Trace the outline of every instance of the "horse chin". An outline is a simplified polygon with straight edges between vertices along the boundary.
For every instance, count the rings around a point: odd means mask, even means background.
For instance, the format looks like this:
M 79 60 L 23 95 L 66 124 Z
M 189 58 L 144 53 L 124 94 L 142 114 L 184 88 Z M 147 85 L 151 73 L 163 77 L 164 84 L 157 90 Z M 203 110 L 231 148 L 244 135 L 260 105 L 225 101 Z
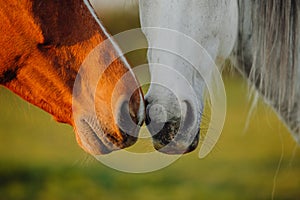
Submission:
M 189 140 L 191 139 L 179 139 L 177 138 L 181 136 L 175 136 L 171 141 L 167 142 L 159 136 L 164 135 L 164 138 L 167 136 L 165 134 L 159 134 L 158 132 L 158 136 L 154 136 L 153 138 L 153 142 L 154 148 L 158 151 L 162 153 L 173 155 L 184 154 L 189 153 L 193 151 L 197 148 L 199 141 L 199 132 L 201 131 L 198 131 L 192 141 Z
M 185 154 L 194 151 L 197 147 L 199 142 L 200 128 L 184 127 L 180 127 L 180 120 L 176 120 L 178 121 L 173 123 L 169 122 L 161 125 L 157 125 L 156 123 L 150 123 L 146 117 L 146 122 L 148 130 L 152 135 L 153 145 L 156 150 L 162 153 L 174 155 L 177 154 Z
M 201 117 L 200 112 L 196 112 L 196 104 L 191 101 L 185 100 L 180 104 L 178 103 L 176 107 L 180 107 L 176 110 L 181 110 L 180 115 L 178 114 L 174 114 L 170 112 L 175 107 L 170 108 L 169 105 L 160 104 L 156 103 L 149 103 L 146 99 L 146 116 L 145 121 L 148 129 L 152 136 L 154 148 L 160 152 L 167 154 L 183 154 L 188 153 L 196 149 L 198 145 L 199 140 L 200 126 Z M 177 104 L 173 102 L 174 106 Z
M 100 128 L 104 126 L 101 126 L 96 119 L 81 119 L 79 126 L 76 127 L 76 137 L 79 145 L 87 152 L 94 156 L 98 155 L 102 155 L 110 153 L 113 151 L 119 150 L 130 146 L 134 144 L 137 140 L 137 138 L 122 132 L 123 131 L 119 130 L 119 135 L 121 132 L 121 137 L 116 138 L 117 133 L 113 133 L 112 131 L 106 131 Z

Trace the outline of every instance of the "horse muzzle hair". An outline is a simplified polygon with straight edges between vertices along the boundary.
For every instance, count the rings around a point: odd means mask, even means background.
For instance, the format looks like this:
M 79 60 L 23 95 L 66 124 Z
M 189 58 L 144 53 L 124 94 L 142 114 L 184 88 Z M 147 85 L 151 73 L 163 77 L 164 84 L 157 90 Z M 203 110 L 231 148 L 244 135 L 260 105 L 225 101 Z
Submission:
M 199 139 L 201 115 L 201 110 L 202 106 L 198 104 L 197 99 L 193 95 L 189 94 L 189 88 L 181 89 L 186 84 L 178 84 L 174 83 L 173 86 L 167 88 L 159 84 L 151 84 L 150 88 L 146 96 L 145 104 L 146 108 L 146 116 L 145 121 L 148 129 L 152 136 L 154 148 L 162 153 L 171 154 L 184 154 L 192 151 L 197 147 Z M 176 89 L 181 88 L 180 92 Z
M 77 140 L 79 144 L 82 148 L 88 152 L 93 155 L 98 155 L 110 153 L 111 151 L 118 150 L 128 147 L 132 145 L 136 142 L 138 135 L 140 127 L 143 122 L 143 118 L 139 113 L 141 108 L 134 106 L 136 100 L 134 97 L 129 103 L 126 99 L 125 101 L 113 107 L 114 111 L 108 111 L 111 109 L 103 108 L 96 111 L 97 112 L 84 113 L 78 116 L 74 116 L 76 120 L 75 128 Z M 116 112 L 115 117 L 111 116 L 113 112 Z M 102 104 L 102 102 L 97 102 L 97 104 Z
M 78 143 L 87 151 L 93 155 L 105 154 L 115 150 L 122 149 L 132 145 L 136 142 L 140 128 L 143 123 L 144 117 L 144 101 L 141 89 L 139 88 L 139 84 L 129 69 L 123 61 L 120 59 L 113 62 L 103 71 L 98 75 L 96 64 L 94 69 L 88 66 L 88 71 L 80 70 L 75 82 L 73 90 L 73 107 L 74 125 Z

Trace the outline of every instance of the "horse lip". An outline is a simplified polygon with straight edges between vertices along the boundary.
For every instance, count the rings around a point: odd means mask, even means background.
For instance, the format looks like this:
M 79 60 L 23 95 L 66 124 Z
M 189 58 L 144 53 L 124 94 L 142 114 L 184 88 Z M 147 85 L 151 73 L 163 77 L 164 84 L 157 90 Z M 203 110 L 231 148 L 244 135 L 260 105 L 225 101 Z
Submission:
M 175 144 L 170 144 L 170 146 L 164 146 L 160 147 L 156 145 L 154 146 L 156 150 L 162 153 L 172 155 L 186 154 L 191 152 L 195 150 L 197 146 L 198 145 L 194 146 L 182 147 L 178 146 Z
M 148 129 L 152 136 L 154 148 L 158 151 L 167 154 L 185 154 L 193 151 L 197 148 L 199 141 L 200 129 L 198 123 L 200 120 L 199 118 L 193 115 L 194 112 L 192 108 L 191 103 L 185 100 L 186 106 L 186 112 L 185 110 L 186 115 L 183 117 L 173 117 L 169 119 L 165 122 L 157 122 L 149 117 L 149 115 L 146 115 L 146 124 Z M 146 100 L 146 105 L 150 105 L 149 104 Z
M 83 119 L 81 121 L 84 130 L 80 132 L 78 133 L 82 142 L 82 144 L 87 151 L 93 155 L 106 154 L 107 154 L 113 151 L 114 149 L 110 147 L 105 143 L 107 142 L 103 140 L 103 137 L 99 136 L 99 125 L 98 128 L 93 125 L 94 123 L 89 120 Z M 105 136 L 104 134 L 101 135 Z
M 92 137 L 93 141 L 85 145 L 83 144 L 84 148 L 87 148 L 88 152 L 89 152 L 93 155 L 96 155 L 107 154 L 113 151 L 122 149 L 128 147 L 132 145 L 136 142 L 137 137 L 135 137 L 129 134 L 124 132 L 120 129 L 119 130 L 122 135 L 122 139 L 123 140 L 119 141 L 112 136 L 110 135 L 114 135 L 108 132 L 106 133 L 107 132 L 101 130 L 101 125 L 99 125 L 98 121 L 93 119 L 88 118 L 86 119 L 81 119 L 81 123 L 84 127 L 86 135 L 81 135 L 81 140 L 83 139 L 82 136 L 85 137 L 84 140 L 87 141 L 91 140 Z M 139 129 L 138 130 L 134 129 L 137 133 Z
M 181 144 L 180 141 L 176 141 L 176 139 L 174 139 L 167 144 L 162 143 L 159 139 L 153 139 L 154 148 L 158 151 L 162 153 L 173 155 L 184 154 L 189 153 L 193 151 L 197 148 L 199 141 L 200 129 L 195 136 L 193 140 L 189 145 Z

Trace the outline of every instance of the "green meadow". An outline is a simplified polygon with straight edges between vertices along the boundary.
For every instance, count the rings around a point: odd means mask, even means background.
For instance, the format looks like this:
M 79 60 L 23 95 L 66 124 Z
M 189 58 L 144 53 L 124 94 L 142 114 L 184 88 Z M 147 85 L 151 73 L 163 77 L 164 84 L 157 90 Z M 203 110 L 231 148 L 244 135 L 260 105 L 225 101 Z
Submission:
M 225 73 L 224 78 L 227 96 L 227 113 L 225 125 L 220 139 L 212 152 L 205 159 L 198 159 L 199 148 L 192 153 L 185 155 L 169 166 L 158 171 L 144 174 L 130 174 L 117 171 L 107 167 L 86 153 L 77 145 L 72 127 L 55 122 L 49 114 L 25 102 L 5 88 L 0 87 L 0 200 L 37 199 L 45 200 L 82 199 L 124 200 L 129 199 L 159 200 L 220 199 L 224 200 L 255 199 L 300 199 L 300 147 L 295 143 L 287 130 L 270 108 L 259 100 L 252 114 L 248 117 L 251 101 L 249 101 L 247 85 L 237 73 Z M 116 33 L 129 28 L 137 27 L 138 21 L 136 15 L 130 16 L 123 13 L 122 17 L 116 16 L 102 19 L 112 33 Z M 145 62 L 145 51 L 141 51 L 134 55 L 128 55 L 133 65 Z M 144 146 L 140 142 L 138 149 L 149 148 L 149 142 Z M 133 59 L 139 54 L 140 59 Z

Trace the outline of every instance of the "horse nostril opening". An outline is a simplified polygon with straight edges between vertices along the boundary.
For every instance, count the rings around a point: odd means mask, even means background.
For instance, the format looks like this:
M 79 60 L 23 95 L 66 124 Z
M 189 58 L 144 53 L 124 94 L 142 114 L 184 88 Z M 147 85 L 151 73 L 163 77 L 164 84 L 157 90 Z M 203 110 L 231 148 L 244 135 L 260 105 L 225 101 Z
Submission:
M 151 120 L 149 116 L 149 108 L 150 110 L 149 103 L 149 102 L 146 98 L 145 101 L 145 106 L 146 112 L 145 123 L 147 127 L 151 122 Z
M 118 114 L 117 117 L 117 124 L 122 133 L 127 134 L 132 136 L 137 137 L 137 129 L 139 129 L 138 122 L 138 118 L 137 114 L 131 106 L 127 100 L 126 100 L 122 102 L 119 108 Z
M 138 107 L 130 99 L 130 103 L 128 100 L 124 100 L 126 101 L 123 101 L 120 107 L 120 117 L 122 117 L 124 121 L 125 120 L 129 122 L 136 124 L 134 125 L 139 125 L 139 121 L 140 123 L 141 119 L 139 119 L 139 108 L 135 108 Z
M 120 107 L 120 116 L 124 118 L 125 120 L 128 116 L 129 119 L 129 117 L 131 118 L 129 111 L 129 103 L 126 99 L 125 101 L 123 101 Z

